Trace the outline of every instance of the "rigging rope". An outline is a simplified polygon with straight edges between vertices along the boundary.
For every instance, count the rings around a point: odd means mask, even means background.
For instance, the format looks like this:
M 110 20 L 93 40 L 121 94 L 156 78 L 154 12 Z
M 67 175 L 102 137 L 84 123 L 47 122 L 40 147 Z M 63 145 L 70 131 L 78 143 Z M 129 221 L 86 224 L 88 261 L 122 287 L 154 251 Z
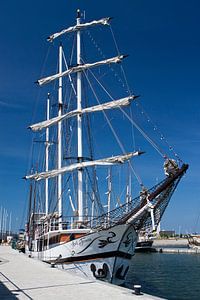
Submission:
M 68 75 L 70 83 L 72 87 L 73 92 L 74 90 L 74 94 L 76 97 L 77 94 L 73 83 L 71 75 L 70 74 Z M 63 52 L 63 57 L 66 68 L 67 71 L 69 68 L 69 66 L 68 66 L 64 52 L 63 50 L 62 54 Z
M 120 66 L 121 71 L 123 75 L 124 79 L 127 89 L 126 93 L 127 92 L 130 96 L 132 94 L 130 89 L 126 75 L 122 64 Z M 119 48 L 113 31 L 111 24 L 109 27 L 111 32 L 112 37 L 116 48 L 116 50 L 119 56 L 120 54 Z
M 120 106 L 119 108 L 128 119 L 138 130 L 143 136 L 154 148 L 162 157 L 166 157 L 166 154 L 161 150 L 163 149 L 160 149 L 152 139 L 141 129 L 139 125 L 137 125 L 137 123 L 132 119 L 130 117 Z
M 140 127 L 132 118 L 120 107 L 119 107 L 120 109 L 127 118 L 139 131 L 145 138 L 158 152 L 161 156 L 166 157 L 166 155 L 156 144 Z M 117 136 L 115 131 L 110 122 L 104 110 L 103 109 L 103 113 L 114 135 L 123 153 L 125 153 L 125 150 L 122 144 Z M 114 100 L 114 99 L 106 89 L 97 78 L 93 73 L 91 70 L 89 70 L 92 75 L 102 88 L 111 99 Z M 89 80 L 85 73 L 84 71 L 84 73 L 94 95 L 98 103 L 99 105 L 100 103 L 100 102 Z
M 106 58 L 106 55 L 105 55 L 100 47 L 92 36 L 89 30 L 86 31 L 92 42 L 94 46 L 98 51 L 101 57 L 104 59 Z M 114 77 L 118 80 L 118 83 L 119 81 L 124 89 L 125 85 L 127 86 L 128 91 L 125 91 L 129 93 L 130 89 L 129 89 L 127 81 L 125 80 L 125 84 L 119 75 L 110 64 L 109 66 L 110 70 L 114 73 Z M 116 47 L 118 54 L 120 54 L 117 45 Z M 125 76 L 123 77 L 125 78 Z
M 169 150 L 173 152 L 174 156 L 176 157 L 179 162 L 183 163 L 183 162 L 178 155 L 174 150 L 173 148 L 168 142 L 164 136 L 159 129 L 155 126 L 153 122 L 149 116 L 144 110 L 142 106 L 142 105 L 137 102 L 138 106 L 140 107 L 142 112 L 145 116 L 148 122 L 150 122 L 153 126 L 154 130 L 157 130 L 161 140 L 164 140 Z M 124 81 L 125 81 L 127 88 L 128 93 L 129 91 L 129 95 L 131 95 L 131 91 L 129 87 L 125 72 L 122 64 L 121 63 L 120 67 L 124 77 Z M 120 53 L 119 50 L 119 49 L 114 33 L 112 29 L 112 28 L 111 24 L 109 27 L 111 32 L 116 49 L 118 54 Z M 166 157 L 166 154 L 165 155 Z
M 106 121 L 107 121 L 110 128 L 119 146 L 123 153 L 124 154 L 126 153 L 125 149 L 122 144 L 117 135 L 111 123 L 106 114 L 104 110 L 102 110 L 103 114 L 106 119 Z M 98 103 L 99 105 L 100 103 L 100 102 L 96 93 L 93 88 L 91 83 L 85 72 L 84 73 L 84 74 L 92 91 Z
M 103 113 L 111 129 L 111 130 L 123 153 L 127 153 L 126 152 L 114 129 L 104 110 L 103 109 Z M 114 99 L 111 95 L 98 79 L 90 69 L 88 70 L 97 82 L 101 87 L 106 94 L 108 95 L 111 100 L 115 100 Z M 129 162 L 131 169 L 137 180 L 140 185 L 143 186 L 143 185 L 142 181 L 140 177 L 135 171 L 131 163 L 132 162 Z M 92 85 L 89 80 L 85 72 L 84 73 L 84 74 L 87 80 L 88 81 L 92 91 L 98 103 L 99 105 L 100 103 L 100 102 L 92 86 Z M 84 64 L 84 61 L 83 62 Z
M 125 149 L 122 144 L 115 131 L 113 127 L 104 110 L 102 111 L 104 116 L 105 117 L 108 124 L 118 144 L 123 154 L 127 153 L 126 152 Z M 94 90 L 90 81 L 86 75 L 85 71 L 84 74 L 94 95 L 99 105 L 100 103 L 100 102 L 97 95 L 96 94 Z M 140 185 L 143 185 L 142 182 L 141 178 L 138 176 L 134 170 L 132 165 L 130 163 L 130 166 L 134 174 Z M 100 86 L 101 85 L 103 89 L 105 89 L 105 90 L 110 97 L 112 99 L 113 99 L 111 95 L 110 95 L 102 85 L 100 82 Z M 97 79 L 97 82 L 99 82 L 95 75 L 91 72 L 95 79 Z
M 113 32 L 111 24 L 110 25 L 109 27 L 113 38 L 113 40 L 115 45 L 118 55 L 120 54 L 119 48 L 115 37 L 114 34 L 114 32 Z
M 157 131 L 159 135 L 161 140 L 163 140 L 166 144 L 168 148 L 171 152 L 173 152 L 174 155 L 180 163 L 184 163 L 183 162 L 176 152 L 175 152 L 173 148 L 169 143 L 165 137 L 158 128 L 153 122 L 149 115 L 147 113 L 139 102 L 136 99 L 136 106 L 138 106 L 140 108 L 141 112 L 146 118 L 148 123 L 151 123 L 152 126 L 154 131 Z M 166 157 L 168 156 L 165 153 Z
M 92 71 L 92 70 L 89 69 L 89 71 L 94 78 L 98 83 L 106 94 L 110 97 L 111 100 L 115 100 L 114 99 L 111 95 L 98 79 L 94 74 Z M 140 177 L 135 171 L 130 161 L 129 164 L 133 173 L 135 176 L 138 182 L 142 187 L 143 185 L 142 181 Z M 122 150 L 125 154 L 125 151 L 123 147 L 123 146 L 117 136 L 116 133 L 113 132 L 114 135 L 120 146 L 121 143 L 121 151 Z M 111 131 L 112 129 L 114 130 L 104 111 L 103 112 L 104 114 L 110 127 L 111 127 Z M 100 104 L 100 100 L 99 102 L 97 95 L 96 97 L 98 104 Z M 133 133 L 133 126 L 132 128 L 132 135 Z M 133 123 L 132 125 L 134 125 Z M 86 77 L 87 79 L 87 76 Z M 131 116 L 132 118 L 132 115 Z

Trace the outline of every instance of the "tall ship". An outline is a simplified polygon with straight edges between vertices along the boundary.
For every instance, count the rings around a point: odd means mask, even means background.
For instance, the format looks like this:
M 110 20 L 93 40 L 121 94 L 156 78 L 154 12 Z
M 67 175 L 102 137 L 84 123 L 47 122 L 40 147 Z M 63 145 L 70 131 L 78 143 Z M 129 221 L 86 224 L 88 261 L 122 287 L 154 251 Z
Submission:
M 29 127 L 34 134 L 30 170 L 25 177 L 30 185 L 28 216 L 26 230 L 26 253 L 30 256 L 72 272 L 79 273 L 90 278 L 103 280 L 119 285 L 124 283 L 137 242 L 139 232 L 147 230 L 155 230 L 181 178 L 188 168 L 177 155 L 143 109 L 138 96 L 130 90 L 123 66 L 123 61 L 127 56 L 120 53 L 111 23 L 111 17 L 86 22 L 78 9 L 75 25 L 53 34 L 48 38 L 49 46 L 55 53 L 55 65 L 51 56 L 49 60 L 54 67 L 47 66 L 47 73 L 36 82 L 40 86 L 44 86 L 40 91 L 39 111 L 35 123 Z M 162 150 L 155 140 L 147 134 L 149 125 L 167 150 Z M 140 146 L 135 145 L 137 138 L 143 141 Z M 107 45 L 113 41 L 114 48 Z M 140 125 L 138 115 L 143 119 Z M 154 162 L 159 164 L 157 171 Z M 104 33 L 109 36 L 104 40 Z M 149 149 L 153 151 L 152 157 Z M 145 173 L 143 179 L 141 173 Z M 100 43 L 106 51 L 101 48 Z

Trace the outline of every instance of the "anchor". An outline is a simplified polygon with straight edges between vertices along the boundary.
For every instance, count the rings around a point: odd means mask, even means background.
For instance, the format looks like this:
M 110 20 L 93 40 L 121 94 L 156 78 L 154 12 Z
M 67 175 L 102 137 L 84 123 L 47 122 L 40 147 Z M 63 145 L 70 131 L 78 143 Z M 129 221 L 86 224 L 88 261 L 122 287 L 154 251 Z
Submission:
M 116 277 L 117 278 L 121 280 L 124 280 L 129 269 L 129 266 L 127 266 L 124 272 L 124 274 L 122 274 L 124 267 L 122 264 L 117 270 L 115 275 Z
M 105 263 L 104 263 L 101 270 L 99 267 L 98 271 L 96 268 L 97 267 L 93 264 L 92 263 L 90 267 L 94 277 L 97 279 L 102 279 L 107 277 L 109 270 L 108 265 Z M 97 271 L 97 273 L 95 272 Z

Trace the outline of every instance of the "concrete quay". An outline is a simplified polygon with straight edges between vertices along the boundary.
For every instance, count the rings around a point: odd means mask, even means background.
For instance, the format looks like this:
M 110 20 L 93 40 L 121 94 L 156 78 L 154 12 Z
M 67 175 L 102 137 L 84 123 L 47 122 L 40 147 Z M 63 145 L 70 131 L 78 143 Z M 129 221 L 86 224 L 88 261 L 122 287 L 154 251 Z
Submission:
M 173 253 L 188 254 L 200 254 L 200 250 L 199 249 L 183 248 L 155 248 L 155 251 L 159 253 Z
M 70 274 L 68 272 L 52 268 L 49 265 L 37 260 L 28 257 L 22 253 L 12 249 L 8 246 L 0 246 L 0 299 L 4 299 L 8 300 L 13 299 L 27 300 L 28 299 L 41 300 L 52 299 L 63 300 L 61 299 L 74 300 L 78 299 L 85 300 L 100 300 L 104 299 L 127 300 L 142 299 L 140 300 L 161 299 L 159 298 L 142 293 L 142 295 L 135 295 L 132 290 L 112 285 L 111 284 L 98 281 L 90 281 L 78 276 Z
M 183 247 L 187 248 L 188 244 L 188 240 L 184 238 L 180 239 L 171 238 L 167 239 L 155 239 L 153 243 L 153 247 L 160 248 L 170 247 L 171 248 L 179 248 Z
M 196 248 L 189 248 L 188 245 L 188 240 L 186 239 L 157 239 L 159 240 L 154 240 L 153 246 L 154 252 L 165 253 L 172 253 L 189 254 L 200 254 L 200 249 Z

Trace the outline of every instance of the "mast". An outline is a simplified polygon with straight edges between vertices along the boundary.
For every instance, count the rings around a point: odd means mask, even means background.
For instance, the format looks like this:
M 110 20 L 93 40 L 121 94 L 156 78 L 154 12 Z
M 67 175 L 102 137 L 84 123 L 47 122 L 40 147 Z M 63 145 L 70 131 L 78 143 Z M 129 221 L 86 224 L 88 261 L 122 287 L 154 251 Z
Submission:
M 45 170 L 48 171 L 49 169 L 49 129 L 47 126 L 46 130 L 46 134 L 45 155 Z M 48 213 L 48 183 L 48 178 L 46 178 L 45 181 L 45 210 L 46 216 Z M 50 114 L 50 95 L 48 92 L 47 103 L 47 120 L 49 120 Z
M 78 169 L 78 214 L 79 218 L 78 220 L 80 223 L 83 222 L 83 181 L 82 183 L 83 177 L 83 171 L 82 169 Z M 77 114 L 77 132 L 78 152 L 78 162 L 82 162 L 82 118 L 81 114 Z M 81 80 L 81 71 L 80 71 L 78 72 L 77 73 L 77 110 L 81 112 L 82 107 L 81 102 L 82 93 Z M 81 63 L 81 34 L 80 30 L 77 30 L 77 65 L 78 67 Z M 81 24 L 80 23 L 80 11 L 78 8 L 77 13 L 77 25 Z
M 0 227 L 1 239 L 2 241 L 2 234 L 3 220 L 3 209 L 1 205 L 0 216 Z
M 4 239 L 6 239 L 7 229 L 7 218 L 8 216 L 6 208 L 4 211 Z
M 91 226 L 93 226 L 94 211 L 95 195 L 94 191 L 93 190 L 92 197 L 92 203 L 91 216 Z
M 59 224 L 59 230 L 63 229 L 62 228 L 62 176 L 60 173 L 58 176 L 58 204 Z M 62 121 L 58 122 L 58 146 L 58 166 L 57 164 L 58 169 L 60 169 L 62 165 Z M 58 116 L 61 116 L 62 114 L 62 104 L 63 106 L 62 97 L 62 77 L 59 78 L 58 98 Z M 59 73 L 62 73 L 62 46 L 60 43 L 59 50 Z
M 9 237 L 11 234 L 11 221 L 12 213 L 10 211 L 9 224 Z
M 109 167 L 108 176 L 108 197 L 107 201 L 108 209 L 107 207 L 108 211 L 108 224 L 110 224 L 110 218 L 111 202 L 111 193 L 112 189 L 111 174 L 111 170 Z
M 131 202 L 131 174 L 129 169 L 129 175 L 127 187 L 126 192 L 126 209 L 127 213 L 129 208 L 128 207 L 129 202 Z

